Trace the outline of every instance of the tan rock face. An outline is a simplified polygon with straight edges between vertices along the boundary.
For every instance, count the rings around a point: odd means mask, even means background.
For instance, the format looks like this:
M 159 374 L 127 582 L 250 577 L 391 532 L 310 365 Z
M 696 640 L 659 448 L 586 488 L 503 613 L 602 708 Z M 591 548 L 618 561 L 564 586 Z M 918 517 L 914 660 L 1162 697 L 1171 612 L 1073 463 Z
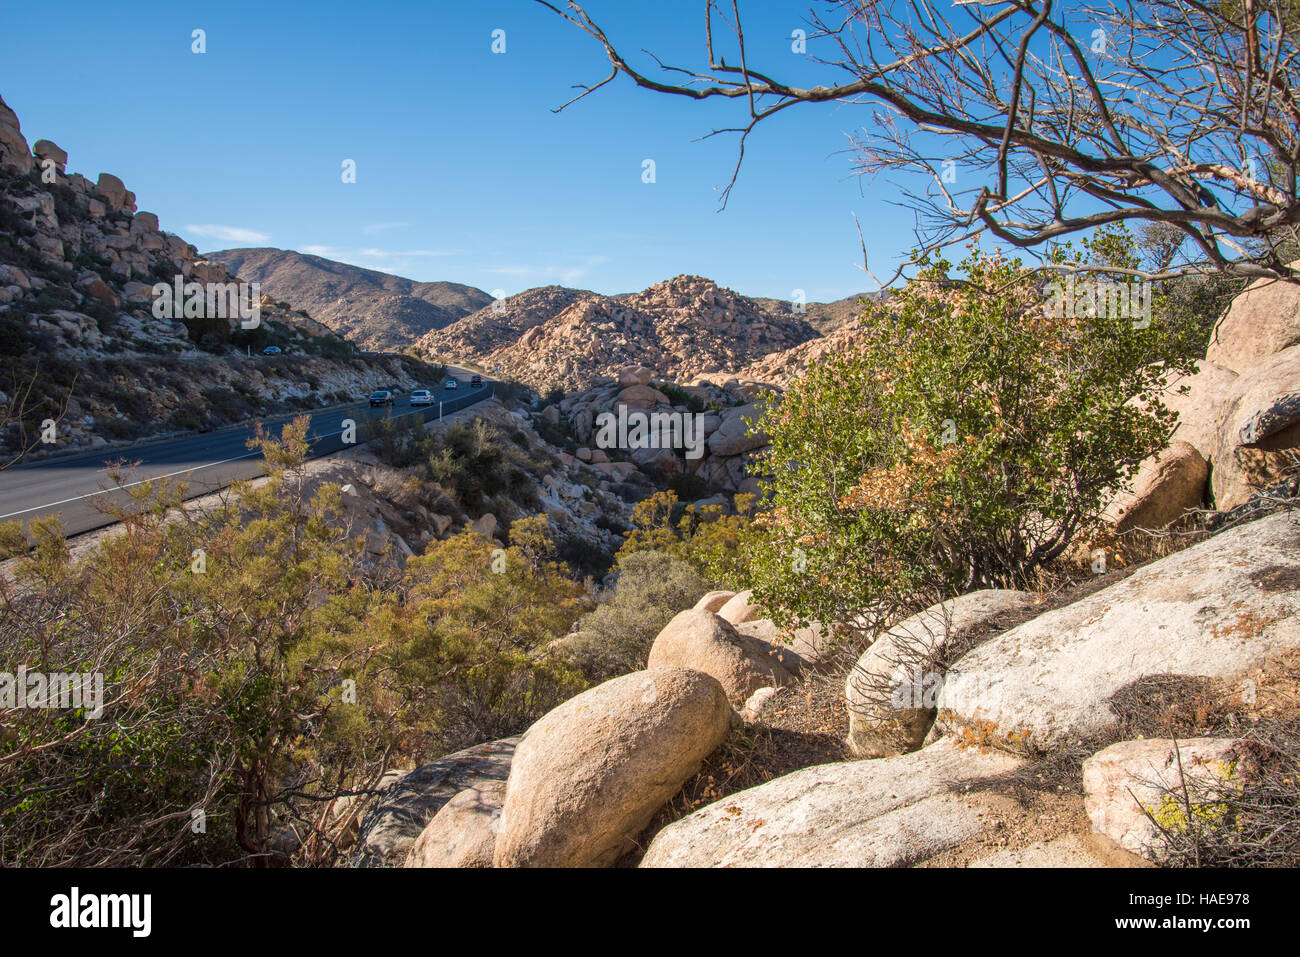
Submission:
M 759 639 L 740 634 L 724 619 L 706 611 L 692 609 L 678 613 L 658 635 L 647 658 L 649 668 L 668 667 L 691 668 L 706 672 L 720 682 L 730 700 L 739 704 L 760 688 L 768 686 L 785 686 L 793 683 L 794 655 L 780 650 Z M 786 665 L 780 660 L 785 655 Z
M 1280 479 L 1294 463 L 1287 451 L 1300 452 L 1300 346 L 1294 346 L 1280 351 L 1247 368 L 1239 377 L 1220 407 L 1218 442 L 1212 456 L 1212 487 L 1216 509 L 1226 510 L 1246 502 L 1256 489 L 1267 487 Z
M 955 791 L 953 786 L 965 780 L 1006 773 L 1021 762 L 1001 752 L 964 749 L 945 741 L 901 757 L 816 765 L 775 779 L 757 787 L 735 793 L 670 824 L 656 835 L 640 865 L 646 867 L 898 867 L 922 862 L 979 835 L 986 827 L 991 811 L 1008 799 Z
M 135 214 L 132 220 L 132 231 L 157 231 L 159 228 L 159 223 L 156 213 L 142 211 Z M 266 305 L 270 305 L 269 301 Z
M 495 866 L 609 866 L 633 846 L 633 839 L 721 742 L 729 730 L 732 713 L 719 682 L 700 671 L 670 668 L 637 672 L 616 678 L 579 695 L 548 713 L 531 727 L 521 741 L 511 769 L 494 855 Z
M 118 297 L 102 278 L 94 274 L 90 274 L 77 281 L 76 287 L 84 293 L 110 305 L 116 306 L 120 302 Z
M 856 757 L 876 758 L 919 750 L 935 719 L 937 696 L 943 684 L 945 652 L 954 656 L 973 629 L 1002 615 L 1033 606 L 1037 597 L 1030 593 L 1012 590 L 989 589 L 970 593 L 932 607 L 899 623 L 881 636 L 864 653 L 846 678 L 845 695 L 849 718 L 848 746 Z
M 650 409 L 657 405 L 671 405 L 668 397 L 661 392 L 647 385 L 636 384 L 625 388 L 618 394 L 617 401 L 624 404 L 633 409 Z
M 458 793 L 437 812 L 412 846 L 404 866 L 423 868 L 486 868 L 492 866 L 497 834 L 506 790 L 506 781 L 486 779 Z
M 623 368 L 617 372 L 618 383 L 621 387 L 642 386 L 649 385 L 653 378 L 654 371 L 644 366 L 633 366 Z
M 22 175 L 32 170 L 35 163 L 25 137 L 22 135 L 17 115 L 0 99 L 0 166 L 6 166 L 15 170 Z
M 1206 496 L 1209 466 L 1203 455 L 1192 444 L 1175 439 L 1164 451 L 1144 462 L 1134 478 L 1132 491 L 1121 495 L 1108 505 L 1105 516 L 1118 534 L 1139 528 L 1151 530 L 1163 529 L 1188 511 L 1201 507 Z
M 1300 645 L 1300 526 L 1291 514 L 1279 513 L 1229 530 L 1137 570 L 1127 578 L 1064 607 L 1043 614 L 980 645 L 952 666 L 939 696 L 936 728 L 1014 750 L 1045 751 L 1068 741 L 1088 740 L 1112 732 L 1118 719 L 1108 703 L 1117 691 L 1145 676 L 1170 674 L 1233 679 Z
M 1197 374 L 1175 380 L 1161 397 L 1163 403 L 1178 414 L 1178 420 L 1172 439 L 1188 442 L 1208 461 L 1214 458 L 1222 427 L 1223 402 L 1236 386 L 1237 373 L 1211 362 L 1199 362 Z
M 127 191 L 121 179 L 111 173 L 100 173 L 97 182 L 97 192 L 105 198 L 109 207 L 114 209 L 122 207 L 125 203 Z
M 1207 352 L 1207 359 L 1224 367 L 1240 373 L 1263 359 L 1289 347 L 1300 345 L 1300 285 L 1277 280 L 1259 279 L 1234 299 L 1218 326 Z
M 1187 829 L 1187 802 L 1199 824 L 1212 826 L 1217 818 L 1222 819 L 1252 770 L 1249 750 L 1238 740 L 1202 737 L 1177 741 L 1161 739 L 1125 741 L 1113 745 L 1092 756 L 1083 765 L 1085 807 L 1095 830 L 1132 852 L 1158 862 L 1165 856 L 1159 830 L 1151 817 L 1163 828 L 1175 832 Z
M 763 447 L 770 442 L 770 438 L 766 433 L 751 429 L 747 422 L 757 422 L 762 410 L 762 403 L 753 403 L 727 410 L 718 429 L 709 436 L 708 447 L 711 454 L 718 456 L 733 456 Z
M 735 593 L 730 591 L 710 591 L 699 599 L 693 609 L 717 613 Z
M 736 625 L 751 621 L 757 620 L 763 617 L 762 609 L 753 603 L 753 592 L 751 588 L 735 594 L 716 613 L 731 624 Z
M 65 167 L 68 157 L 68 153 L 50 141 L 42 139 L 35 142 L 32 146 L 32 152 L 41 160 L 51 159 L 60 171 Z
M 1173 383 L 1161 400 L 1180 415 L 1173 438 L 1190 444 L 1209 463 L 1211 503 L 1218 510 L 1228 510 L 1247 502 L 1258 488 L 1275 483 L 1290 465 L 1288 450 L 1300 450 L 1300 346 L 1290 346 L 1243 367 L 1239 374 L 1209 361 L 1200 362 L 1198 374 Z M 1184 475 L 1163 477 L 1188 497 L 1196 468 L 1194 462 L 1185 461 L 1176 469 Z M 1147 474 L 1159 478 L 1159 471 Z

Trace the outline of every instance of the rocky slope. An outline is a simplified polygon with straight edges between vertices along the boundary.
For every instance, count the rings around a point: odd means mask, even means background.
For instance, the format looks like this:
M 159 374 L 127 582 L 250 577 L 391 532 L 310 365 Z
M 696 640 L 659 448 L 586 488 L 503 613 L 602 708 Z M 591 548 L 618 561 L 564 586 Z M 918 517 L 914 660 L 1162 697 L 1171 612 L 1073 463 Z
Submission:
M 245 329 L 242 317 L 158 318 L 153 285 L 197 282 L 206 288 L 240 281 L 223 264 L 200 258 L 195 247 L 179 235 L 162 230 L 155 214 L 138 209 L 136 197 L 116 176 L 102 172 L 95 181 L 67 169 L 68 154 L 48 139 L 28 145 L 16 115 L 0 99 L 0 454 L 9 457 L 29 445 L 45 419 L 58 419 L 57 442 L 40 445 L 39 452 L 59 451 L 178 430 L 210 428 L 258 416 L 356 400 L 375 387 L 410 389 L 433 380 L 437 371 L 409 357 L 359 357 L 355 347 L 303 312 L 289 311 L 262 294 L 257 323 Z M 260 355 L 269 344 L 280 348 L 279 355 Z
M 294 308 L 305 309 L 335 332 L 370 350 L 400 351 L 431 330 L 440 329 L 492 302 L 491 295 L 474 287 L 450 282 L 420 282 L 299 252 L 269 248 L 238 248 L 205 253 L 207 259 L 219 262 L 246 281 L 258 281 L 272 299 L 288 301 Z
M 559 705 L 519 737 L 479 745 L 416 769 L 390 784 L 360 828 L 358 863 L 413 867 L 605 866 L 640 862 L 640 867 L 811 866 L 1137 867 L 1191 863 L 1183 833 L 1198 820 L 1197 854 L 1232 853 L 1234 829 L 1252 836 L 1281 828 L 1258 811 L 1257 795 L 1285 785 L 1286 767 L 1267 745 L 1280 717 L 1294 719 L 1300 592 L 1296 588 L 1298 526 L 1293 515 L 1277 514 L 1221 534 L 1054 609 L 1028 594 L 977 592 L 965 597 L 964 627 L 1012 610 L 1016 618 L 987 629 L 940 680 L 937 708 L 886 705 L 883 713 L 908 727 L 901 739 L 888 724 L 857 724 L 854 740 L 871 759 L 817 763 L 732 793 L 666 823 L 656 814 L 693 775 L 710 775 L 734 728 L 756 739 L 828 674 L 817 645 L 785 646 L 749 593 L 712 592 L 672 620 L 655 639 L 647 669 L 614 678 Z M 1142 688 L 1196 687 L 1215 707 L 1181 714 Z M 954 610 L 940 605 L 898 626 L 906 632 L 949 620 Z M 840 707 L 862 708 L 854 670 Z M 891 702 L 896 674 L 911 674 L 904 658 L 879 691 Z M 1279 583 L 1265 591 L 1251 584 L 1263 575 Z M 870 669 L 871 647 L 858 667 Z M 1243 680 L 1257 693 L 1241 695 Z
M 625 366 L 644 366 L 667 378 L 684 379 L 715 370 L 735 369 L 770 353 L 785 350 L 817 337 L 817 332 L 801 315 L 770 315 L 753 300 L 703 278 L 683 275 L 657 284 L 639 293 L 614 297 L 583 293 L 549 316 L 544 315 L 551 306 L 564 303 L 565 296 L 551 287 L 544 297 L 525 292 L 516 310 L 507 299 L 504 310 L 491 307 L 421 339 L 417 347 L 432 356 L 463 356 L 543 391 L 552 387 L 583 388 Z
M 772 316 L 798 316 L 804 319 L 822 336 L 826 336 L 851 323 L 861 314 L 867 300 L 879 300 L 880 293 L 864 293 L 853 295 L 827 303 L 809 302 L 800 304 L 802 311 L 797 311 L 794 303 L 788 300 L 757 298 L 753 301 Z
M 417 344 L 417 348 L 434 356 L 472 360 L 483 362 L 488 355 L 515 342 L 525 333 L 562 312 L 577 302 L 602 298 L 592 292 L 554 285 L 531 289 L 490 304 L 440 330 L 424 336 Z
M 768 354 L 757 359 L 740 368 L 736 374 L 738 378 L 752 379 L 785 387 L 793 380 L 804 377 L 810 367 L 814 367 L 830 356 L 850 353 L 866 334 L 866 330 L 853 318 L 822 336 L 781 351 Z

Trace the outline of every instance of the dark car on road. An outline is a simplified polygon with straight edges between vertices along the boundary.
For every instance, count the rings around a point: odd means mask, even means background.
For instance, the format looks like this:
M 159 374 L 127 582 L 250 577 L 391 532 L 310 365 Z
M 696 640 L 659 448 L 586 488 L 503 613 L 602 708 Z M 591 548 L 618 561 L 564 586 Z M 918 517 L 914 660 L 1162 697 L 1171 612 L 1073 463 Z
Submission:
M 392 405 L 394 401 L 393 392 L 386 390 L 375 390 L 369 397 L 369 403 L 371 407 L 379 406 Z
M 483 386 L 483 381 L 481 375 L 476 375 L 472 377 L 470 384 L 472 388 L 477 388 Z

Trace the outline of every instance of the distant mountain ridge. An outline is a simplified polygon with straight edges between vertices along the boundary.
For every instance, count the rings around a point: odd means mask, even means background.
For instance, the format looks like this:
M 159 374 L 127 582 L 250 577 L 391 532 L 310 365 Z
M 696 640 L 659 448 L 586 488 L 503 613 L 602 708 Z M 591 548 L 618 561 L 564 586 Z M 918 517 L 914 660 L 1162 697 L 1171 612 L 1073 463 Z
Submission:
M 223 250 L 206 255 L 247 281 L 260 281 L 267 296 L 305 309 L 336 332 L 372 349 L 399 351 L 411 349 L 432 359 L 475 362 L 539 389 L 580 389 L 626 365 L 643 365 L 662 375 L 684 380 L 694 376 L 767 373 L 773 381 L 804 372 L 808 360 L 851 343 L 862 302 L 876 297 L 863 293 L 828 303 L 802 303 L 744 296 L 702 277 L 682 275 L 636 292 L 610 296 L 557 285 L 537 287 L 497 301 L 478 288 L 447 282 L 424 283 L 292 251 L 259 248 Z
M 451 282 L 421 282 L 312 255 L 272 248 L 236 248 L 207 253 L 204 258 L 221 263 L 243 280 L 260 282 L 263 292 L 278 301 L 287 301 L 294 309 L 303 309 L 336 332 L 367 348 L 382 351 L 401 351 L 432 330 L 440 329 L 494 301 L 488 293 L 474 287 Z
M 611 296 L 556 287 L 529 290 L 491 305 L 419 340 L 416 351 L 431 357 L 469 359 L 536 388 L 582 389 L 626 366 L 644 366 L 663 376 L 683 380 L 705 373 L 738 369 L 768 354 L 788 350 L 820 335 L 800 314 L 766 312 L 753 300 L 701 277 L 684 275 L 656 284 L 639 293 Z

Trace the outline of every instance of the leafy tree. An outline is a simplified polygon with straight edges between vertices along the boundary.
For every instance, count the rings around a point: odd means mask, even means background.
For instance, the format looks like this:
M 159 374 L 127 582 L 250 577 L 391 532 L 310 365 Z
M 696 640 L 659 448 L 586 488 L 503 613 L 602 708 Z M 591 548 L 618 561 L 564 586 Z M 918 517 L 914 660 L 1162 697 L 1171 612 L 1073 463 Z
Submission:
M 758 597 L 790 618 L 838 622 L 866 613 L 880 615 L 974 588 L 1025 586 L 1036 568 L 1061 554 L 1079 532 L 1095 524 L 1109 493 L 1130 479 L 1141 460 L 1167 443 L 1175 417 L 1155 396 L 1174 378 L 1193 369 L 1187 329 L 1170 318 L 1158 296 L 1149 323 L 1077 301 L 1060 310 L 1046 309 L 1043 280 L 1014 260 L 972 250 L 956 272 L 945 259 L 924 259 L 918 279 L 864 318 L 868 331 L 855 353 L 830 359 L 766 407 L 760 425 L 773 437 L 762 464 L 773 500 L 750 560 Z M 1084 247 L 1090 261 L 1101 266 L 1131 263 L 1133 243 L 1120 233 L 1098 237 Z

